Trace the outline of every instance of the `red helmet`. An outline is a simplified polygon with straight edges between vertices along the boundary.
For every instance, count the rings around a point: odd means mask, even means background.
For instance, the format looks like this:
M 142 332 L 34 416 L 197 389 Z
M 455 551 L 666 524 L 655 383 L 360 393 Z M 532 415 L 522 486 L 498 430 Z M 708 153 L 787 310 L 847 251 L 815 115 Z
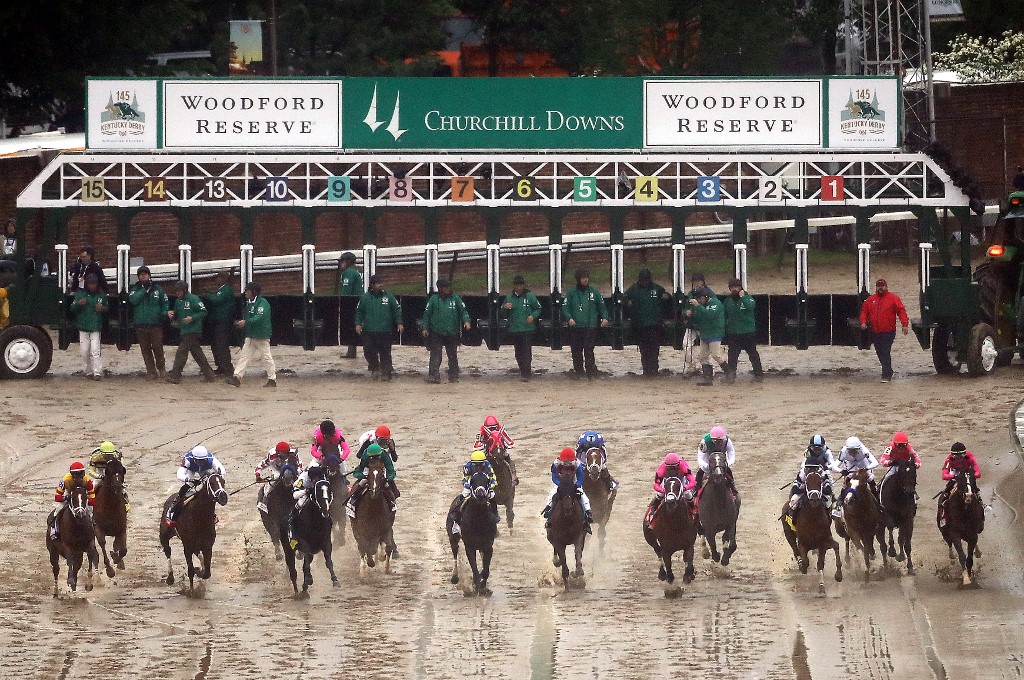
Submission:
M 282 441 L 277 443 L 275 448 L 275 452 L 279 454 L 285 454 L 289 452 L 291 448 L 288 442 Z
M 485 419 L 483 423 L 483 427 L 486 428 L 499 427 L 499 422 L 496 417 L 492 415 L 488 415 Z
M 909 444 L 909 440 L 907 435 L 904 431 L 899 431 L 894 434 L 893 439 L 893 445 L 905 445 Z
M 562 462 L 571 462 L 576 460 L 576 455 L 574 449 L 568 447 L 564 447 L 561 451 L 559 455 L 558 460 Z
M 72 474 L 77 473 L 84 473 L 85 469 L 84 464 L 80 461 L 76 461 L 71 464 L 69 469 Z
M 664 461 L 664 465 L 669 466 L 677 466 L 680 464 L 681 460 L 680 456 L 675 453 L 670 453 L 666 455 Z
M 377 427 L 374 434 L 375 438 L 380 438 L 391 439 L 391 431 L 386 425 L 382 425 Z

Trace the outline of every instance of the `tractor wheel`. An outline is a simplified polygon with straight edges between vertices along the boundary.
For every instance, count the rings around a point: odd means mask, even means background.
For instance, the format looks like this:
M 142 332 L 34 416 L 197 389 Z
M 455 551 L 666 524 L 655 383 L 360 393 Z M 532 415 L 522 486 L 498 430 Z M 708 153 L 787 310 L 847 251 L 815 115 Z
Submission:
M 39 378 L 46 374 L 51 364 L 53 353 L 52 341 L 48 334 L 41 330 L 32 326 L 18 325 L 9 327 L 0 334 L 0 376 L 11 379 L 24 379 Z
M 936 328 L 932 341 L 931 348 L 933 363 L 936 372 L 943 375 L 957 374 L 961 371 L 962 363 L 957 357 L 958 352 L 953 341 L 953 326 L 941 324 Z
M 972 329 L 969 343 L 967 363 L 969 375 L 976 377 L 991 374 L 995 368 L 998 351 L 996 346 L 994 329 L 987 323 L 978 323 Z

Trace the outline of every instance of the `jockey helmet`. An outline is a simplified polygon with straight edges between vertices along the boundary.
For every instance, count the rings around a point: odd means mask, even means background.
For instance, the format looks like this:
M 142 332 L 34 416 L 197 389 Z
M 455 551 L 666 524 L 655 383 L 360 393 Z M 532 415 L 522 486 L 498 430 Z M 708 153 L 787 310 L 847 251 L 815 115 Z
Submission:
M 368 441 L 372 442 L 376 440 L 376 436 L 374 431 L 368 430 L 362 434 L 359 438 L 359 445 L 360 447 Z
M 363 456 L 370 457 L 381 457 L 383 450 L 378 444 L 374 443 L 368 446 Z
M 499 422 L 494 415 L 488 415 L 485 419 L 483 423 L 483 428 L 495 428 L 499 426 Z
M 378 426 L 374 432 L 374 436 L 377 438 L 391 439 L 391 431 L 386 425 L 382 425 Z
M 826 447 L 824 438 L 820 434 L 816 434 L 811 437 L 809 444 L 808 450 L 812 455 L 819 456 L 823 454 Z
M 83 463 L 79 461 L 74 461 L 70 466 L 69 470 L 71 474 L 85 474 L 85 467 Z
M 117 453 L 117 448 L 113 443 L 109 441 L 104 441 L 98 446 L 98 451 L 102 453 Z
M 323 459 L 324 464 L 329 468 L 335 468 L 339 466 L 341 462 L 341 457 L 335 454 L 331 454 Z M 312 467 L 318 467 L 317 465 Z
M 588 448 L 597 448 L 605 446 L 605 441 L 603 437 L 599 432 L 593 431 L 585 431 L 580 437 L 578 443 L 584 445 Z
M 714 426 L 710 431 L 710 435 L 712 439 L 726 439 L 726 432 L 724 428 L 720 426 Z
M 572 448 L 566 447 L 561 450 L 558 459 L 561 462 L 572 462 L 576 460 L 576 456 L 575 452 Z
M 846 440 L 845 444 L 845 448 L 849 451 L 860 451 L 863 449 L 863 445 L 860 439 L 855 436 L 851 436 Z
M 678 466 L 682 460 L 679 455 L 675 453 L 668 453 L 663 462 L 666 467 Z
M 909 439 L 905 432 L 899 431 L 894 434 L 893 439 L 893 445 L 901 445 L 905 446 L 909 444 Z
M 486 455 L 484 451 L 477 449 L 471 453 L 470 461 L 475 462 L 481 462 L 486 461 Z
M 321 479 L 325 476 L 326 468 L 318 465 L 308 467 L 307 472 L 309 479 Z
M 336 427 L 334 423 L 330 420 L 322 421 L 319 427 L 321 434 L 325 436 L 332 436 L 337 432 Z
M 967 451 L 966 447 L 963 443 L 959 442 L 955 442 L 951 447 L 951 454 L 958 456 L 963 456 Z
M 275 452 L 278 454 L 287 454 L 292 450 L 288 442 L 282 441 L 277 443 L 275 447 Z
M 197 445 L 189 452 L 192 458 L 196 460 L 207 460 L 211 458 L 211 456 L 207 448 L 201 445 Z

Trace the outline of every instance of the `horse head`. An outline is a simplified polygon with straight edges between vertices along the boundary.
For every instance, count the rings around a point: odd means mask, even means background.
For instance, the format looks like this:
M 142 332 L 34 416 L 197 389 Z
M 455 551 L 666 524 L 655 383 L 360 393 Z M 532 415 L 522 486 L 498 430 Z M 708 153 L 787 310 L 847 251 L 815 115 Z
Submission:
M 806 495 L 809 500 L 817 500 L 821 498 L 824 478 L 824 472 L 820 466 L 813 465 L 805 467 L 804 484 Z
M 228 500 L 228 493 L 226 492 L 224 479 L 218 472 L 213 472 L 205 476 L 203 483 L 203 487 L 212 500 L 223 506 L 227 504 Z
M 682 491 L 683 487 L 682 482 L 679 477 L 673 476 L 664 478 L 663 485 L 665 493 L 665 503 L 667 507 L 673 507 L 682 496 Z
M 291 487 L 296 479 L 297 467 L 292 461 L 287 461 L 280 469 L 280 476 L 277 481 L 277 484 L 287 487 Z
M 341 474 L 341 459 L 339 455 L 332 454 L 324 455 L 323 464 L 326 471 L 326 475 L 328 479 L 332 479 Z
M 126 470 L 121 462 L 116 459 L 112 459 L 106 464 L 103 477 L 104 482 L 111 484 L 123 484 Z
M 709 475 L 712 482 L 719 484 L 723 482 L 730 468 L 727 462 L 724 452 L 713 452 L 709 458 Z
M 968 470 L 961 470 L 956 474 L 955 481 L 955 485 L 951 495 L 962 495 L 964 499 L 964 504 L 971 504 L 975 499 L 975 495 L 973 492 L 973 474 Z
M 586 470 L 588 475 L 593 481 L 600 477 L 603 456 L 600 448 L 591 448 L 587 450 L 585 458 L 586 462 Z
M 912 495 L 915 492 L 917 480 L 917 469 L 912 461 L 898 461 L 892 465 L 896 470 L 894 474 L 899 487 L 904 493 Z
M 315 482 L 312 495 L 316 506 L 324 519 L 330 517 L 330 507 L 333 500 L 333 494 L 330 487 L 330 482 L 326 479 L 322 478 Z
M 79 481 L 75 480 L 69 490 L 68 503 L 68 507 L 72 515 L 77 519 L 87 515 L 88 511 L 88 497 L 89 493 L 84 481 Z
M 473 500 L 485 503 L 489 502 L 489 492 L 488 490 L 490 478 L 487 474 L 481 471 L 477 471 L 472 474 L 470 478 L 470 486 Z
M 367 481 L 368 489 L 371 497 L 376 499 L 383 490 L 386 483 L 386 470 L 382 459 L 375 457 L 367 464 L 365 477 Z

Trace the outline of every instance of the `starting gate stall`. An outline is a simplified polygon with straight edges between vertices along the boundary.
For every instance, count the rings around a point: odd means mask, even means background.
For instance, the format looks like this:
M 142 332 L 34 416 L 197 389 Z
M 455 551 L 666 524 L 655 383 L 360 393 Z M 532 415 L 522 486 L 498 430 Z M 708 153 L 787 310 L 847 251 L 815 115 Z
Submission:
M 272 297 L 274 344 L 349 344 L 355 340 L 348 329 L 355 302 L 315 291 L 317 217 L 327 212 L 354 211 L 364 218 L 362 261 L 365 282 L 394 249 L 378 247 L 377 227 L 384 214 L 413 211 L 424 223 L 424 294 L 434 293 L 439 275 L 439 224 L 442 213 L 478 213 L 486 223 L 487 293 L 464 298 L 476 323 L 463 342 L 499 349 L 506 337 L 499 311 L 503 223 L 510 214 L 529 211 L 548 222 L 549 281 L 542 327 L 534 342 L 559 350 L 563 345 L 563 270 L 570 248 L 562 229 L 567 215 L 598 210 L 606 217 L 611 285 L 609 324 L 602 341 L 619 350 L 631 340 L 623 299 L 627 215 L 653 210 L 668 216 L 674 298 L 666 315 L 667 343 L 680 349 L 685 326 L 687 218 L 696 212 L 730 213 L 735 276 L 746 284 L 748 221 L 753 211 L 770 209 L 794 220 L 796 246 L 794 295 L 758 295 L 759 342 L 807 347 L 813 344 L 866 345 L 855 319 L 871 285 L 869 227 L 873 215 L 896 208 L 913 210 L 921 223 L 922 296 L 937 282 L 928 264 L 933 242 L 951 267 L 935 210 L 948 209 L 967 229 L 967 198 L 939 165 L 925 155 L 897 151 L 899 99 L 896 80 L 881 78 L 735 80 L 609 79 L 490 80 L 357 78 L 257 81 L 89 80 L 87 151 L 57 156 L 18 197 L 19 255 L 25 258 L 25 225 L 41 212 L 43 230 L 30 267 L 18 267 L 11 293 L 11 325 L 0 336 L 0 372 L 9 377 L 35 377 L 47 372 L 52 351 L 46 327 L 58 328 L 62 349 L 69 345 L 68 222 L 77 211 L 106 211 L 116 217 L 118 254 L 108 336 L 121 350 L 131 347 L 129 289 L 132 219 L 145 211 L 171 211 L 180 223 L 176 277 L 189 281 L 193 273 L 192 246 L 205 237 L 193 228 L 194 215 L 212 211 L 233 215 L 240 225 L 238 290 L 254 277 L 253 225 L 260 212 L 286 211 L 301 221 L 302 295 Z M 809 218 L 823 211 L 855 215 L 858 261 L 856 294 L 811 295 L 808 268 Z M 763 101 L 795 144 L 777 130 L 747 134 L 750 120 L 701 118 L 717 107 Z M 314 131 L 309 139 L 292 133 L 268 142 L 259 134 L 289 123 Z M 405 326 L 414 328 L 423 297 L 405 296 Z M 384 107 L 385 91 L 395 98 L 389 126 L 379 129 Z M 593 102 L 611 93 L 616 103 L 606 112 Z M 55 274 L 43 276 L 43 262 L 56 254 Z M 926 318 L 919 336 L 926 345 L 930 327 Z M 589 105 L 599 110 L 588 118 L 577 111 Z M 507 104 L 512 112 L 500 117 L 493 111 Z M 404 342 L 420 343 L 419 334 L 406 334 Z M 451 113 L 459 104 L 476 113 Z M 221 124 L 226 134 L 211 137 Z

